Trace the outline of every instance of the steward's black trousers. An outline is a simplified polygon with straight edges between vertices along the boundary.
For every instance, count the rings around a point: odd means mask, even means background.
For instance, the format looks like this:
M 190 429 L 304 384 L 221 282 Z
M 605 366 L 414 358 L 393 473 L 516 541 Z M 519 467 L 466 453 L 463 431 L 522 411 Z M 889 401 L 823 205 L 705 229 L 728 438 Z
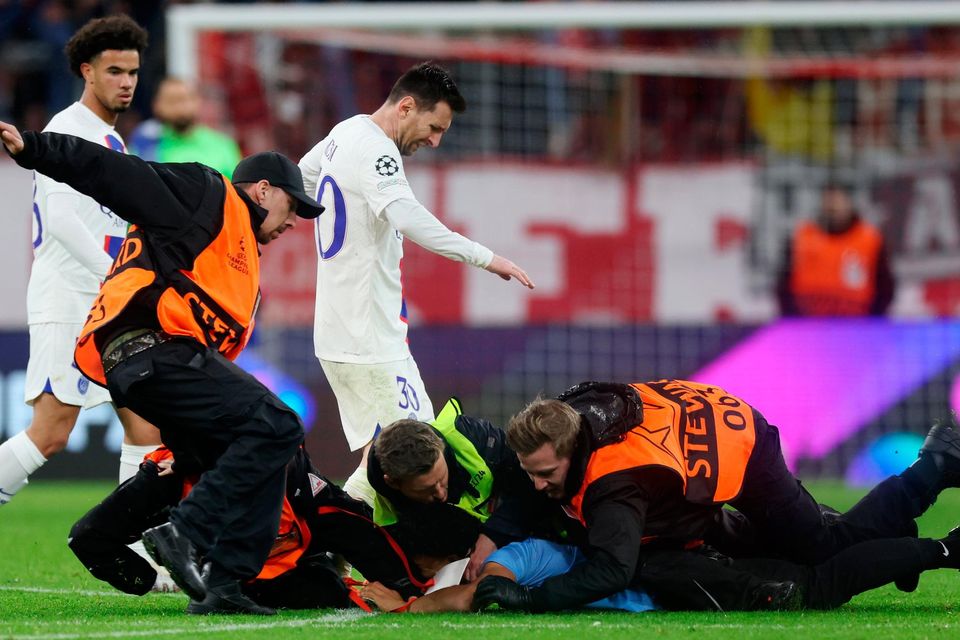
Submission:
M 806 564 L 818 564 L 851 545 L 868 540 L 918 535 L 914 519 L 923 513 L 932 503 L 929 496 L 912 491 L 901 476 L 892 476 L 881 482 L 853 507 L 843 514 L 832 514 L 824 511 L 813 497 L 788 469 L 783 458 L 778 431 L 756 412 L 757 440 L 746 470 L 741 494 L 729 503 L 749 519 L 755 536 L 747 545 L 748 555 L 771 554 Z M 707 540 L 725 552 L 740 554 L 718 541 L 711 540 Z
M 132 356 L 118 364 L 107 375 L 108 388 L 117 407 L 127 407 L 159 428 L 163 443 L 173 452 L 178 470 L 184 473 L 202 473 L 201 479 L 186 498 L 170 512 L 169 520 L 196 546 L 200 554 L 240 580 L 256 577 L 266 560 L 277 533 L 285 485 L 285 467 L 303 440 L 303 428 L 298 415 L 251 375 L 216 352 L 191 339 L 174 339 Z
M 775 558 L 729 558 L 706 549 L 698 551 L 656 551 L 645 554 L 636 583 L 648 592 L 660 606 L 668 610 L 752 610 L 780 608 L 786 603 L 767 600 L 769 583 L 789 581 L 796 583 L 799 590 L 798 598 L 786 608 L 831 609 L 842 605 L 858 594 L 920 573 L 926 570 L 947 566 L 940 542 L 928 539 L 904 538 L 870 540 L 852 545 L 822 563 L 807 565 Z

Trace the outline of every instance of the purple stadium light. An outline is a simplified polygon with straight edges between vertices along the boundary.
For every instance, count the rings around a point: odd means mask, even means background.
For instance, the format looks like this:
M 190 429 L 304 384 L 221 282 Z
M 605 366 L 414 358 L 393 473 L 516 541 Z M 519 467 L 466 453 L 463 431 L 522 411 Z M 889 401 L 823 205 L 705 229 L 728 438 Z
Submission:
M 779 429 L 787 463 L 792 467 L 799 457 L 822 457 L 960 356 L 960 322 L 906 323 L 875 319 L 852 320 L 784 320 L 761 329 L 693 375 L 694 380 L 715 384 L 748 401 Z
M 953 381 L 951 386 L 950 397 L 951 407 L 955 415 L 960 416 L 960 374 Z

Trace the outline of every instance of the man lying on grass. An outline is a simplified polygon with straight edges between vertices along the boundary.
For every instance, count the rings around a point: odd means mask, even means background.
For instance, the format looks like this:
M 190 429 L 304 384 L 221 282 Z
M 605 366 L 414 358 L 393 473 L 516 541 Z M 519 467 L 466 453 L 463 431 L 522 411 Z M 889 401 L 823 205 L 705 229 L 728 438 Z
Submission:
M 694 550 L 661 550 L 647 553 L 640 574 L 643 588 L 632 587 L 585 606 L 636 612 L 655 610 L 769 610 L 832 609 L 844 604 L 857 594 L 936 568 L 960 569 L 960 526 L 940 540 L 909 538 L 880 539 L 854 544 L 820 565 L 808 566 L 773 558 L 731 558 L 704 546 Z M 482 610 L 494 602 L 507 609 L 526 609 L 530 590 L 552 576 L 563 575 L 586 559 L 576 547 L 538 539 L 530 539 L 503 547 L 491 555 L 477 580 L 469 584 L 445 588 L 412 600 L 376 582 L 361 589 L 361 597 L 385 611 L 433 612 Z

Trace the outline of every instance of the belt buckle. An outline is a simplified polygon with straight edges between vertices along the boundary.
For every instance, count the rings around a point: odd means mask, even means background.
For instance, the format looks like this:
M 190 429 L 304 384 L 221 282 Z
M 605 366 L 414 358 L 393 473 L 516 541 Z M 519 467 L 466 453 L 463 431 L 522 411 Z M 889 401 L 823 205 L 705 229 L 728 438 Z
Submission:
M 104 374 L 108 373 L 119 364 L 128 358 L 160 344 L 168 340 L 167 336 L 152 330 L 146 330 L 115 345 L 102 359 L 104 367 Z

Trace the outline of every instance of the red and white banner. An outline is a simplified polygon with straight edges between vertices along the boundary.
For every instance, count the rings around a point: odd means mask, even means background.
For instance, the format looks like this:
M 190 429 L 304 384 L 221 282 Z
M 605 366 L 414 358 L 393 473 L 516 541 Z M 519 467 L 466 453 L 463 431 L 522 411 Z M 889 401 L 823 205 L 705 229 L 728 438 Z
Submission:
M 734 163 L 691 168 L 649 168 L 625 173 L 601 169 L 522 164 L 464 163 L 436 168 L 409 168 L 408 177 L 422 203 L 453 229 L 523 266 L 538 286 L 533 292 L 489 273 L 446 260 L 407 242 L 402 273 L 412 323 L 461 323 L 469 326 L 558 322 L 628 323 L 658 321 L 763 320 L 774 312 L 769 296 L 749 295 L 746 253 L 751 206 L 753 170 L 750 164 Z M 302 223 L 291 235 L 265 249 L 263 259 L 263 322 L 290 324 L 309 323 L 313 312 L 315 249 L 312 225 Z
M 448 261 L 407 241 L 402 271 L 410 319 L 414 324 L 453 323 L 473 326 L 551 323 L 603 323 L 762 321 L 775 315 L 770 273 L 751 272 L 750 246 L 758 206 L 757 169 L 746 161 L 695 165 L 652 165 L 621 171 L 588 167 L 483 162 L 408 167 L 408 175 L 419 200 L 449 226 L 521 265 L 538 285 L 533 292 L 481 270 Z M 893 314 L 900 316 L 942 316 L 955 314 L 960 306 L 960 208 L 955 187 L 960 176 L 949 169 L 878 184 L 864 204 L 865 213 L 884 222 L 899 281 Z M 315 291 L 316 251 L 313 224 L 302 220 L 294 230 L 262 250 L 263 303 L 258 321 L 275 326 L 311 326 Z M 30 175 L 10 162 L 0 162 L 0 185 L 6 195 L 7 238 L 0 256 L 0 294 L 7 303 L 0 308 L 0 328 L 25 326 L 25 293 L 30 261 Z

